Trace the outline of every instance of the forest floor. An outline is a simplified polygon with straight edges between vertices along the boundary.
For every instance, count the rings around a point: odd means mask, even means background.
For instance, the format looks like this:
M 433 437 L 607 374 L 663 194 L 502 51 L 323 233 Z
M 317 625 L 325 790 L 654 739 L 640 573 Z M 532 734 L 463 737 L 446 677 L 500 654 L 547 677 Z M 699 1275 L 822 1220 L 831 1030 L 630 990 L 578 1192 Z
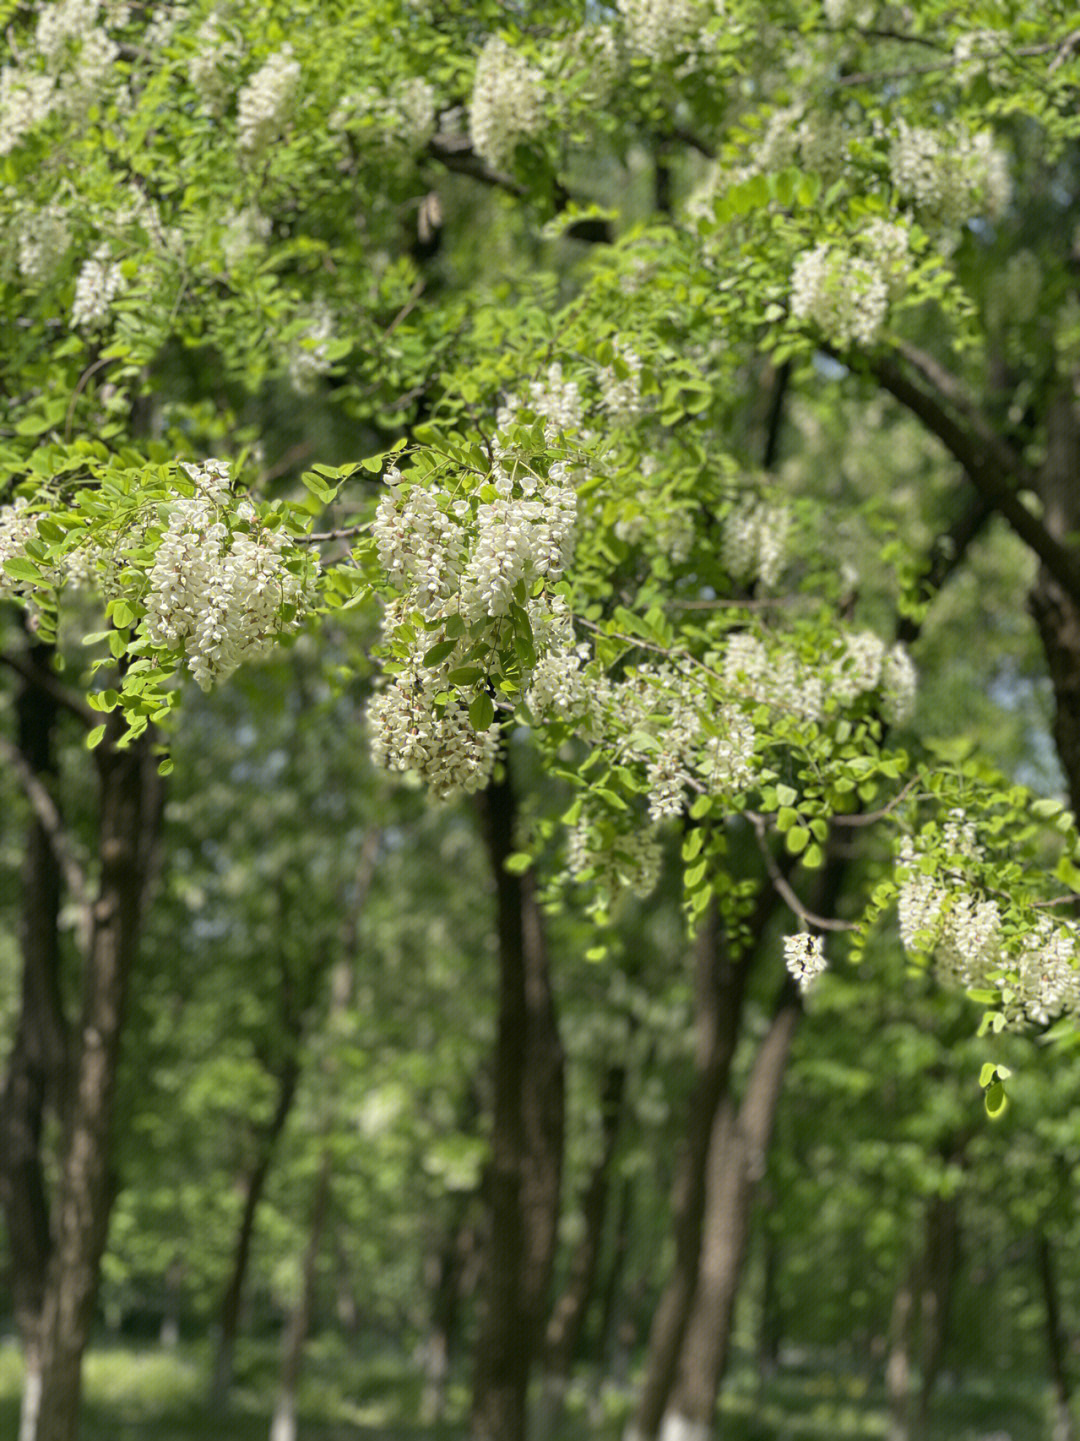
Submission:
M 82 1441 L 266 1441 L 275 1390 L 276 1347 L 252 1342 L 240 1348 L 233 1398 L 227 1415 L 211 1415 L 205 1402 L 210 1366 L 207 1346 L 183 1343 L 173 1348 L 114 1344 L 97 1347 L 86 1356 Z M 419 1381 L 403 1360 L 384 1357 L 351 1358 L 340 1338 L 313 1343 L 298 1403 L 300 1441 L 465 1441 L 461 1421 L 424 1426 L 408 1419 L 419 1411 Z M 762 1385 L 750 1372 L 736 1373 L 725 1392 L 717 1434 L 724 1441 L 881 1441 L 887 1430 L 883 1393 L 861 1376 L 819 1368 L 784 1372 Z M 924 1441 L 1051 1441 L 1048 1398 L 1044 1381 L 998 1375 L 963 1378 L 963 1385 L 939 1393 Z M 626 1391 L 573 1389 L 559 1441 L 618 1441 L 631 1399 Z M 16 1345 L 0 1340 L 0 1437 L 16 1437 L 21 1368 Z M 466 1399 L 464 1387 L 450 1392 L 450 1410 L 462 1416 Z

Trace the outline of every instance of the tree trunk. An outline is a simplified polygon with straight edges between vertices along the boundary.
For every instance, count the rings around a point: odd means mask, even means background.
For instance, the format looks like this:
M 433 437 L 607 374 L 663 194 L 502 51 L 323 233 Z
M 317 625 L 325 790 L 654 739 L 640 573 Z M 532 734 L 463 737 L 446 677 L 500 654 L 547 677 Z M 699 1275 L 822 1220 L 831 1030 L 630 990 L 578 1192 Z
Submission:
M 1076 1429 L 1073 1421 L 1071 1407 L 1072 1394 L 1067 1362 L 1067 1340 L 1061 1320 L 1053 1252 L 1045 1230 L 1040 1228 L 1037 1239 L 1037 1262 L 1044 1303 L 1049 1366 L 1054 1392 L 1054 1416 L 1052 1430 L 1052 1441 L 1076 1441 Z
M 109 1160 L 113 1101 L 127 983 L 135 956 L 148 867 L 161 817 L 160 786 L 146 735 L 125 749 L 116 747 L 125 729 L 119 712 L 110 715 L 104 740 L 94 752 L 100 785 L 99 841 L 100 877 L 92 912 L 78 1041 L 52 1230 L 53 1245 L 42 1311 L 42 1393 L 34 1441 L 75 1441 L 78 1432 L 82 1358 L 92 1318 L 114 1189 Z
M 515 802 L 508 768 L 505 776 L 478 797 L 496 888 L 499 977 L 499 1004 L 494 1066 L 494 1109 L 491 1158 L 484 1183 L 489 1219 L 483 1302 L 477 1344 L 471 1431 L 477 1441 L 524 1441 L 528 1379 L 540 1343 L 557 1239 L 564 1128 L 564 1085 L 563 1062 L 542 923 L 532 874 L 512 875 L 504 867 L 514 848 Z
M 309 1329 L 313 1307 L 318 1258 L 330 1198 L 332 1175 L 332 1153 L 327 1148 L 322 1155 L 314 1190 L 308 1242 L 304 1254 L 299 1295 L 289 1320 L 284 1339 L 279 1392 L 270 1428 L 270 1441 L 296 1441 L 296 1396 L 304 1348 Z
M 41 1392 L 40 1325 L 50 1250 L 49 1209 L 41 1142 L 47 1110 L 63 1120 L 70 1039 L 61 1001 L 61 954 L 58 926 L 61 892 L 60 868 L 46 826 L 37 812 L 32 812 L 27 831 L 22 874 L 20 933 L 22 968 L 20 1008 L 10 1057 L 0 1093 L 0 1199 L 8 1232 L 14 1314 L 23 1347 L 25 1378 L 19 1441 L 33 1441 Z M 52 695 L 26 679 L 16 698 L 16 749 L 31 775 L 45 785 L 55 776 L 54 735 L 58 706 Z M 35 668 L 48 665 L 49 648 L 35 645 L 26 654 Z
M 601 1151 L 582 1199 L 583 1233 L 571 1259 L 566 1284 L 553 1309 L 547 1325 L 544 1359 L 544 1392 L 539 1431 L 541 1437 L 561 1435 L 565 1390 L 579 1345 L 588 1310 L 596 1288 L 610 1188 L 610 1173 L 618 1139 L 627 1071 L 621 1064 L 607 1067 L 601 1098 L 602 1138 Z
M 911 1337 L 917 1269 L 916 1263 L 912 1262 L 894 1294 L 889 1329 L 889 1345 L 885 1374 L 886 1391 L 888 1408 L 887 1441 L 910 1441 L 912 1388 L 911 1381 Z
M 451 1362 L 457 1336 L 462 1305 L 479 1248 L 475 1219 L 471 1214 L 475 1200 L 475 1193 L 459 1193 L 441 1243 L 428 1257 L 425 1276 L 431 1307 L 423 1349 L 424 1382 L 421 1400 L 421 1422 L 431 1427 L 442 1421 L 445 1414 Z
M 1041 565 L 1030 598 L 1030 606 L 1041 637 L 1055 697 L 1054 735 L 1058 757 L 1067 780 L 1072 809 L 1080 816 L 1080 606 Z M 1063 543 L 1080 531 L 1080 489 L 1076 478 L 1080 471 L 1080 430 L 1071 394 L 1064 390 L 1050 401 L 1046 418 L 1047 456 L 1037 479 L 1045 525 L 1050 534 Z
M 219 1334 L 209 1396 L 210 1409 L 216 1414 L 226 1407 L 232 1382 L 234 1357 L 243 1293 L 257 1213 L 277 1143 L 284 1128 L 295 1096 L 299 1075 L 299 1065 L 296 1044 L 291 1046 L 278 1074 L 278 1097 L 274 1112 L 260 1135 L 255 1163 L 245 1179 L 243 1207 L 235 1244 L 230 1275 L 219 1313 Z M 290 1038 L 298 1044 L 299 1036 Z
M 940 1372 L 947 1338 L 954 1286 L 959 1258 L 960 1218 L 960 1196 L 955 1192 L 947 1196 L 935 1196 L 927 1205 L 925 1253 L 920 1281 L 919 1311 L 920 1329 L 920 1380 L 916 1430 L 920 1437 L 927 1434 L 930 1400 Z
M 695 1301 L 682 1351 L 679 1380 L 666 1416 L 662 1436 L 685 1441 L 706 1441 L 711 1436 L 719 1387 L 728 1364 L 735 1307 L 749 1233 L 753 1198 L 764 1168 L 791 1044 L 802 1013 L 801 993 L 789 976 L 782 986 L 771 1025 L 758 1050 L 738 1112 L 732 1095 L 726 1095 L 718 1108 L 709 1147 L 704 1244 Z
M 675 1255 L 673 1269 L 657 1306 L 650 1332 L 644 1385 L 634 1419 L 626 1434 L 626 1441 L 654 1441 L 670 1396 L 696 1290 L 704 1218 L 709 1140 L 718 1107 L 727 1087 L 742 1013 L 750 956 L 734 961 L 718 924 L 715 902 L 703 918 L 694 948 L 695 1072 L 682 1144 L 677 1158 L 672 1200 Z M 759 935 L 763 921 L 751 931 Z M 766 903 L 773 904 L 770 890 Z

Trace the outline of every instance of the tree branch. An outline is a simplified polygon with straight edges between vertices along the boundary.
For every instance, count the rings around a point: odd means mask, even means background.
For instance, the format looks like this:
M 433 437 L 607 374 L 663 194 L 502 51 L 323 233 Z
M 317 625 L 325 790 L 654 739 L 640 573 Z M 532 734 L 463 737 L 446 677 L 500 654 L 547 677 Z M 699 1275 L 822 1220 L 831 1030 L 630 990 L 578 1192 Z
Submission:
M 1018 488 L 1033 487 L 1033 478 L 1022 460 L 963 397 L 959 384 L 935 360 L 907 346 L 903 357 L 936 387 L 933 392 L 916 383 L 892 355 L 869 357 L 869 370 L 884 388 L 924 423 L 961 465 L 978 492 L 1030 548 L 1073 600 L 1080 604 L 1080 557 L 1055 539 L 1019 496 Z M 953 393 L 966 425 L 956 418 L 945 403 Z M 946 383 L 943 392 L 935 377 Z
M 90 911 L 90 895 L 89 882 L 58 808 L 48 789 L 27 762 L 17 746 L 0 734 L 0 756 L 17 778 L 33 810 L 35 817 L 48 838 L 49 844 L 69 891 L 80 911 L 79 934 L 88 926 Z
M 47 694 L 61 707 L 77 718 L 87 730 L 93 729 L 99 722 L 99 718 L 80 694 L 62 683 L 52 671 L 35 665 L 26 655 L 15 651 L 0 651 L 0 664 L 5 664 L 29 684 L 38 687 Z

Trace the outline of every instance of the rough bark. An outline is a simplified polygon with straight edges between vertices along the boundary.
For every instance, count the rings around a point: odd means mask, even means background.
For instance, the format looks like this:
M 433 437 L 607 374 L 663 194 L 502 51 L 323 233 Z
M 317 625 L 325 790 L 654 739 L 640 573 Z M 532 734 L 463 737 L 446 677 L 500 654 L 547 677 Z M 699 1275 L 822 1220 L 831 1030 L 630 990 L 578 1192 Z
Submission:
M 557 1239 L 564 1128 L 564 1067 L 541 914 L 531 873 L 511 875 L 504 865 L 514 848 L 515 798 L 508 769 L 478 800 L 495 883 L 499 976 L 498 1020 L 494 1062 L 494 1107 L 491 1157 L 484 1182 L 489 1221 L 482 1307 L 477 1343 L 471 1430 L 477 1441 L 524 1441 L 528 1379 L 540 1346 Z
M 109 718 L 104 741 L 94 752 L 99 782 L 99 840 L 100 874 L 92 911 L 80 1020 L 52 1229 L 52 1248 L 42 1310 L 41 1341 L 42 1393 L 34 1441 L 74 1441 L 78 1433 L 82 1360 L 93 1312 L 114 1189 L 110 1166 L 110 1138 L 116 1075 L 127 985 L 135 957 L 149 861 L 161 819 L 161 790 L 147 737 L 119 750 L 124 723 L 118 713 Z
M 1076 1430 L 1071 1411 L 1072 1391 L 1067 1362 L 1068 1343 L 1061 1317 L 1056 1271 L 1052 1247 L 1045 1230 L 1040 1228 L 1037 1238 L 1037 1263 L 1044 1306 L 1047 1342 L 1047 1354 L 1054 1395 L 1054 1416 L 1052 1426 L 1052 1441 L 1076 1441 Z
M 47 1112 L 62 1120 L 67 1086 L 69 1038 L 61 997 L 61 951 L 58 928 L 62 873 L 47 826 L 37 811 L 32 811 L 27 830 L 21 880 L 20 946 L 22 958 L 20 1007 L 13 1044 L 0 1092 L 0 1198 L 9 1239 L 13 1306 L 24 1355 L 25 1375 L 20 1441 L 33 1441 L 41 1392 L 40 1323 L 51 1243 L 49 1208 L 41 1141 Z M 33 680 L 48 664 L 48 647 L 34 646 L 26 654 L 29 669 L 16 697 L 16 751 L 28 773 L 37 782 L 48 787 L 54 777 L 54 734 L 58 711 L 57 700 Z
M 697 1285 L 705 1204 L 709 1141 L 718 1107 L 727 1087 L 742 1013 L 750 961 L 732 959 L 713 906 L 703 919 L 695 944 L 694 967 L 695 1045 L 694 1080 L 671 1194 L 675 1256 L 672 1271 L 659 1301 L 650 1331 L 644 1384 L 634 1419 L 627 1432 L 627 1441 L 652 1441 L 657 1436 L 673 1385 Z
M 682 1350 L 679 1381 L 673 1393 L 662 1435 L 711 1436 L 718 1392 L 729 1360 L 735 1305 L 744 1262 L 755 1192 L 764 1170 L 791 1044 L 802 1013 L 801 995 L 793 980 L 785 979 L 768 1030 L 759 1048 L 739 1107 L 729 1092 L 718 1107 L 709 1147 L 704 1240 L 694 1305 Z

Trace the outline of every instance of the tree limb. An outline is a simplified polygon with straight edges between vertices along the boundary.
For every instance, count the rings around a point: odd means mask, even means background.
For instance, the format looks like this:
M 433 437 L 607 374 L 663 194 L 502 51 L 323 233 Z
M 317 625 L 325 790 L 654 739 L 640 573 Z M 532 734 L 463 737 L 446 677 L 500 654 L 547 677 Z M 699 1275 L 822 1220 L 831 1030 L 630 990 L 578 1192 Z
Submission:
M 99 723 L 99 718 L 80 694 L 62 683 L 52 671 L 35 665 L 26 655 L 13 651 L 0 651 L 0 663 L 5 664 L 30 685 L 37 686 L 46 693 L 60 706 L 76 717 L 88 731 Z
M 965 424 L 960 422 L 943 402 L 949 396 L 935 385 L 935 392 L 918 385 L 892 355 L 871 357 L 868 362 L 870 372 L 892 396 L 919 418 L 962 466 L 973 485 L 992 508 L 1000 514 L 1074 601 L 1080 604 L 1080 557 L 1053 537 L 1038 518 L 1021 499 L 1017 489 L 1035 484 L 1025 464 L 974 409 L 964 415 Z M 939 375 L 959 397 L 959 386 L 934 360 L 906 346 L 905 357 L 928 381 Z M 966 411 L 967 407 L 958 399 L 958 404 Z
M 18 780 L 40 825 L 48 838 L 49 844 L 69 891 L 80 911 L 80 934 L 88 923 L 90 911 L 90 890 L 87 876 L 77 856 L 69 833 L 53 797 L 17 747 L 5 736 L 0 735 L 0 755 Z

